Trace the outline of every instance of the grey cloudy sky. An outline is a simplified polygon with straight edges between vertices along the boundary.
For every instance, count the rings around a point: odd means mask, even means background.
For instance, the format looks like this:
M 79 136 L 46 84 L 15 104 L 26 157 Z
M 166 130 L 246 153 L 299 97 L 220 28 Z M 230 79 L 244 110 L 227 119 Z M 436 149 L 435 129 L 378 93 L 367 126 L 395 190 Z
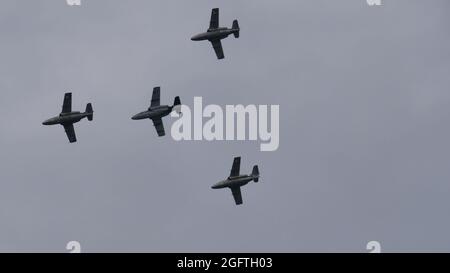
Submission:
M 318 252 L 341 251 L 364 252 L 367 241 L 380 240 L 384 251 L 450 251 L 449 220 L 450 168 L 450 50 L 450 2 L 446 0 L 384 0 L 383 7 L 369 7 L 364 0 L 280 0 L 210 1 L 82 0 L 82 7 L 68 7 L 63 0 L 1 0 L 0 14 L 0 251 L 49 251 L 64 252 L 67 241 L 79 240 L 83 251 L 139 251 L 150 252 L 195 251 Z M 280 104 L 280 148 L 275 152 L 260 152 L 258 142 L 176 142 L 169 136 L 157 138 L 151 121 L 133 121 L 129 118 L 149 105 L 152 87 L 162 86 L 162 103 L 172 103 L 174 96 L 180 95 L 183 103 L 192 106 L 194 96 L 202 96 L 205 104 Z M 45 127 L 40 122 L 59 113 L 63 94 L 72 91 L 74 110 L 84 110 L 86 102 L 92 102 L 95 110 L 94 121 L 75 124 L 78 142 L 70 146 L 61 126 Z M 223 42 L 226 59 L 217 62 L 210 44 L 190 41 L 191 36 L 208 28 L 210 9 L 221 8 L 221 25 L 230 26 L 233 19 L 238 18 L 242 30 L 240 39 L 230 37 Z M 262 178 L 258 184 L 252 183 L 243 188 L 244 205 L 236 207 L 228 190 L 211 190 L 210 185 L 227 176 L 234 155 L 242 155 L 242 172 L 250 172 L 253 164 L 259 164 Z M 168 133 L 174 119 L 167 117 L 164 121 Z

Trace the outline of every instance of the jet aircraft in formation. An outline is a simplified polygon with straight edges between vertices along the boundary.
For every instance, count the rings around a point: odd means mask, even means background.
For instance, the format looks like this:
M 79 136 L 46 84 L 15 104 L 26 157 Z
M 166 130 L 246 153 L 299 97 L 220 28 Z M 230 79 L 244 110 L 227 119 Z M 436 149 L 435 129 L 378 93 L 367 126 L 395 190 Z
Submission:
M 207 40 L 211 42 L 216 54 L 218 59 L 224 59 L 224 54 L 222 45 L 221 40 L 227 37 L 232 34 L 236 37 L 234 38 L 239 38 L 240 34 L 240 28 L 237 20 L 233 20 L 232 28 L 222 27 L 219 26 L 219 8 L 213 9 L 211 14 L 210 25 L 207 32 L 201 33 L 196 35 L 191 38 L 191 40 L 196 41 L 200 41 Z
M 72 111 L 72 93 L 65 94 L 61 113 L 57 116 L 44 121 L 42 125 L 54 125 L 59 124 L 63 126 L 70 143 L 77 141 L 73 124 L 78 122 L 86 117 L 89 121 L 93 121 L 93 109 L 91 103 L 87 104 L 86 109 L 84 113 Z M 200 41 L 207 40 L 211 42 L 218 59 L 223 59 L 224 55 L 221 40 L 232 34 L 238 39 L 241 31 L 237 20 L 234 20 L 231 28 L 223 27 L 219 27 L 219 8 L 214 8 L 211 13 L 210 25 L 207 32 L 198 34 L 190 38 L 194 41 Z M 163 117 L 168 115 L 174 110 L 180 113 L 181 102 L 178 96 L 175 97 L 173 106 L 165 105 L 160 105 L 160 87 L 154 87 L 150 106 L 147 110 L 137 114 L 132 117 L 133 120 L 150 119 L 152 120 L 159 137 L 165 136 L 165 132 L 162 120 Z M 251 174 L 247 175 L 240 174 L 240 167 L 241 157 L 235 157 L 232 166 L 231 172 L 228 178 L 213 185 L 212 189 L 230 188 L 236 205 L 242 204 L 241 187 L 247 184 L 251 181 L 258 182 L 260 177 L 258 166 L 254 166 Z
M 161 137 L 165 135 L 165 132 L 162 120 L 162 117 L 167 116 L 174 110 L 180 113 L 181 102 L 179 96 L 175 97 L 173 106 L 164 105 L 160 105 L 160 87 L 155 87 L 153 91 L 150 107 L 145 111 L 141 112 L 137 114 L 132 117 L 133 120 L 150 119 L 152 120 L 157 132 L 158 136 Z
M 63 126 L 64 128 L 70 143 L 76 142 L 77 140 L 73 124 L 78 122 L 84 118 L 86 118 L 90 121 L 94 120 L 93 119 L 93 109 L 91 103 L 87 104 L 85 112 L 83 113 L 76 111 L 72 111 L 72 93 L 65 93 L 62 109 L 62 112 L 57 116 L 49 119 L 43 122 L 43 125 L 54 125 L 59 124 Z
M 235 157 L 233 163 L 232 167 L 231 172 L 228 178 L 224 180 L 219 182 L 212 186 L 212 189 L 230 188 L 235 201 L 236 205 L 239 205 L 243 203 L 241 192 L 241 187 L 247 184 L 252 180 L 256 183 L 259 182 L 259 178 L 260 178 L 258 165 L 254 166 L 251 175 L 240 175 L 240 167 L 241 157 Z

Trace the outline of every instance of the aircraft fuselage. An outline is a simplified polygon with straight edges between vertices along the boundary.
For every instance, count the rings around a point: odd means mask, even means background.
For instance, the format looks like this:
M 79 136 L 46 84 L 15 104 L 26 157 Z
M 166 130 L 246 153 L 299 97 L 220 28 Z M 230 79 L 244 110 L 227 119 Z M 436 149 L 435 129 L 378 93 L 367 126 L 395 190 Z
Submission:
M 210 30 L 206 32 L 198 34 L 192 37 L 191 40 L 195 41 L 212 40 L 220 40 L 225 38 L 234 33 L 240 31 L 236 29 L 231 29 L 224 27 L 225 28 L 221 28 Z
M 241 176 L 234 177 L 230 177 L 225 180 L 219 182 L 212 186 L 212 189 L 218 189 L 230 187 L 238 187 L 243 186 L 247 184 L 254 179 L 254 177 L 250 175 L 239 175 Z
M 43 125 L 49 125 L 77 123 L 78 122 L 84 118 L 89 116 L 91 114 L 87 113 L 75 112 L 71 112 L 69 113 L 62 113 L 59 115 L 55 117 L 49 119 L 43 122 Z
M 133 116 L 132 119 L 135 120 L 147 119 L 158 118 L 163 117 L 169 115 L 172 111 L 172 107 L 171 107 L 167 105 L 163 105 L 161 106 L 152 107 L 145 111 L 141 112 Z

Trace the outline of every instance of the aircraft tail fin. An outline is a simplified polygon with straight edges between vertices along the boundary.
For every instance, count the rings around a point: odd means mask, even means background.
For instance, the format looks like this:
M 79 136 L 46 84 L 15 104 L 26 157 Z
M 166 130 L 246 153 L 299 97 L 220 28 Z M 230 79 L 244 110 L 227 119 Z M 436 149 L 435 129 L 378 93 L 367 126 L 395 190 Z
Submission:
M 174 100 L 174 105 L 172 106 L 177 106 L 181 105 L 181 101 L 179 96 L 176 96 Z
M 174 103 L 172 108 L 179 114 L 181 113 L 181 101 L 179 96 L 176 96 L 174 100 Z
M 236 31 L 233 33 L 235 37 L 235 38 L 239 38 L 240 34 L 240 28 L 238 22 L 238 20 L 234 20 L 232 25 L 232 29 Z
M 258 165 L 256 165 L 253 167 L 252 174 L 253 180 L 255 183 L 259 182 L 259 170 Z
M 87 119 L 90 121 L 94 120 L 93 119 L 93 108 L 91 103 L 88 103 L 86 107 L 86 114 L 88 114 Z

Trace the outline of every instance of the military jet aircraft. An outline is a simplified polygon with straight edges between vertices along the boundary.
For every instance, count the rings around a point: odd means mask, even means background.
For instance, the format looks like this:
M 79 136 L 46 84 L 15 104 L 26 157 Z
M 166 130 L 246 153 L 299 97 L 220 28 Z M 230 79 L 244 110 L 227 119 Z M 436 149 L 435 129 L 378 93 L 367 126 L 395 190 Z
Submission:
M 215 7 L 212 11 L 209 29 L 204 33 L 198 34 L 192 37 L 191 40 L 196 41 L 200 41 L 207 40 L 211 42 L 216 54 L 218 59 L 223 59 L 224 57 L 223 49 L 222 47 L 221 40 L 227 37 L 232 34 L 236 37 L 234 38 L 239 38 L 240 32 L 240 28 L 237 20 L 234 20 L 231 29 L 224 27 L 219 27 L 219 9 Z
M 178 96 L 175 97 L 173 106 L 164 105 L 160 105 L 160 87 L 155 87 L 153 90 L 151 104 L 147 111 L 144 111 L 133 116 L 132 118 L 133 120 L 150 119 L 152 120 L 157 132 L 158 136 L 161 137 L 165 135 L 165 132 L 162 120 L 162 117 L 169 115 L 174 109 L 180 114 L 180 110 L 181 102 Z
M 73 143 L 77 141 L 75 132 L 73 124 L 78 122 L 86 117 L 89 121 L 93 121 L 93 109 L 91 103 L 87 103 L 86 110 L 84 113 L 72 111 L 72 93 L 65 93 L 62 109 L 62 112 L 57 116 L 49 119 L 43 122 L 43 125 L 54 125 L 59 124 L 63 126 L 64 128 L 70 143 Z
M 260 177 L 259 172 L 258 165 L 254 166 L 251 175 L 240 175 L 240 165 L 241 157 L 235 157 L 233 163 L 230 175 L 227 179 L 219 182 L 212 186 L 212 189 L 230 188 L 232 192 L 236 205 L 239 205 L 243 203 L 242 199 L 241 190 L 240 188 L 248 183 L 253 180 L 256 184 L 258 182 Z

